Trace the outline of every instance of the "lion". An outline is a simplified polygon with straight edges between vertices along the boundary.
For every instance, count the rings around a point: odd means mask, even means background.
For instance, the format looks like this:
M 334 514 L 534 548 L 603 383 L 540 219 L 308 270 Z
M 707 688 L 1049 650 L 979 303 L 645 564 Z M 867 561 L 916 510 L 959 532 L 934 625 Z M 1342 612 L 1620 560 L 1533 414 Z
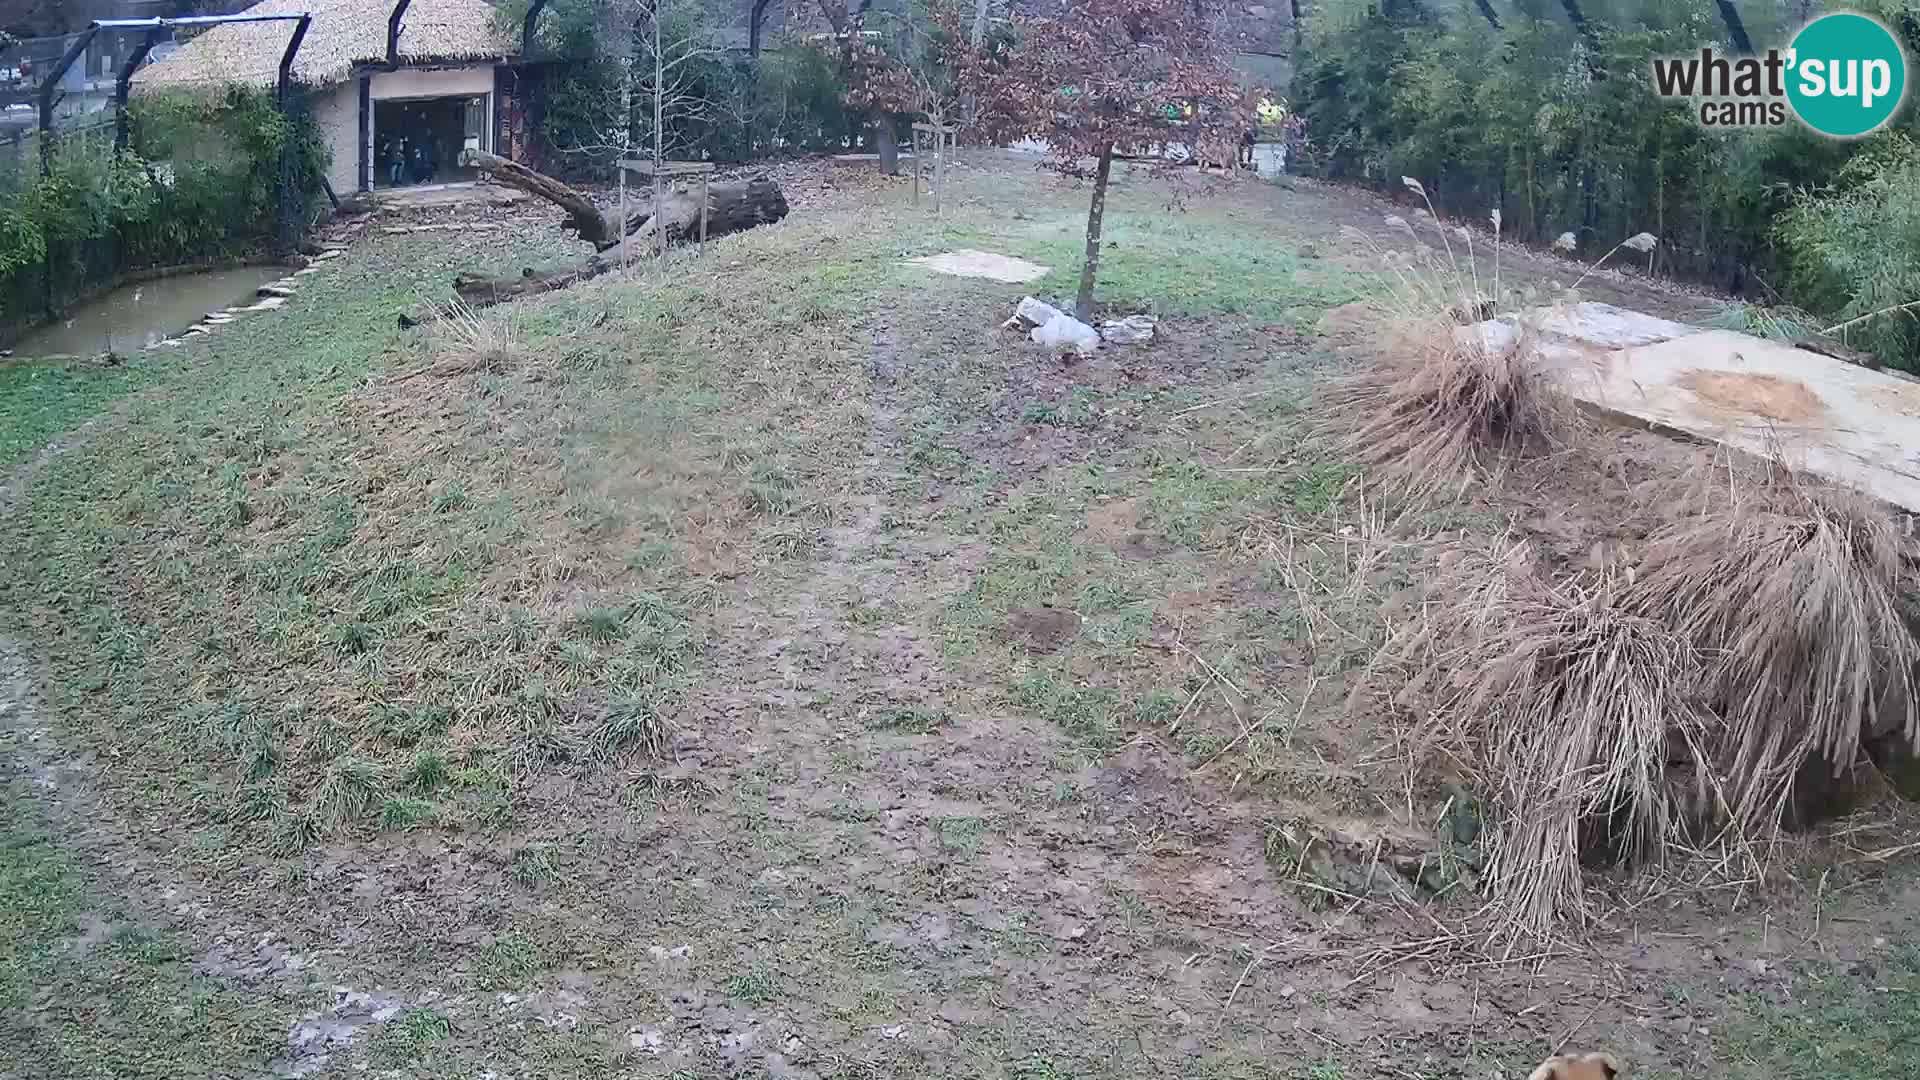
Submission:
M 1621 1080 L 1625 1073 L 1616 1059 L 1606 1053 L 1589 1053 L 1581 1056 L 1557 1055 L 1547 1058 L 1528 1076 L 1526 1080 Z

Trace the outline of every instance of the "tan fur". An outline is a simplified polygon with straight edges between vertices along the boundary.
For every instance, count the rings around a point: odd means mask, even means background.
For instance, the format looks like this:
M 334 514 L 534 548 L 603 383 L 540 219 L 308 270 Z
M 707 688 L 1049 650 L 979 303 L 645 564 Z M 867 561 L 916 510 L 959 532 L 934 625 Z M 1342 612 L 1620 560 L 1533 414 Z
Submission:
M 1198 141 L 1194 147 L 1194 157 L 1200 171 L 1204 172 L 1210 169 L 1217 169 L 1224 173 L 1232 171 L 1238 167 L 1238 146 L 1224 139 L 1204 139 Z
M 1578 1056 L 1554 1056 L 1545 1060 L 1528 1076 L 1527 1080 L 1624 1080 L 1624 1073 L 1617 1060 L 1610 1055 L 1602 1053 L 1591 1053 Z

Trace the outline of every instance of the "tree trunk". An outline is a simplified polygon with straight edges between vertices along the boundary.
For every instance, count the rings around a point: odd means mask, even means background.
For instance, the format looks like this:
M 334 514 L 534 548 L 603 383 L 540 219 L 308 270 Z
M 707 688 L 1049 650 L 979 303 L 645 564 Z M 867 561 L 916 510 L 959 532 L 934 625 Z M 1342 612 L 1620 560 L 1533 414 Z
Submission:
M 660 7 L 664 0 L 654 0 L 652 16 L 652 36 L 654 67 L 652 91 L 653 103 L 653 138 L 652 142 L 654 171 L 652 179 L 653 205 L 659 207 L 665 205 L 665 195 L 663 166 L 665 158 L 663 142 L 664 136 L 664 58 L 662 53 L 660 27 Z M 664 256 L 666 245 L 665 231 L 655 229 L 657 255 Z
M 1728 32 L 1733 51 L 1738 55 L 1752 55 L 1754 50 L 1740 14 L 1732 0 L 1717 0 L 1717 5 Z
M 1076 304 L 1076 317 L 1087 323 L 1091 318 L 1093 294 L 1097 275 L 1101 246 L 1101 235 L 1107 190 L 1110 177 L 1114 145 L 1108 143 L 1102 146 L 1098 162 L 1088 221 L 1085 259 Z
M 891 113 L 880 113 L 874 122 L 875 142 L 882 172 L 886 175 L 894 176 L 899 174 L 899 170 L 896 119 Z
M 745 124 L 746 158 L 751 161 L 756 155 L 759 120 L 759 97 L 760 57 L 764 17 L 771 0 L 755 0 L 750 12 L 749 33 L 749 64 L 746 88 L 746 119 Z
M 601 249 L 617 244 L 621 235 L 585 195 L 565 184 L 512 160 L 482 151 L 468 150 L 461 155 L 464 164 L 497 181 L 553 203 L 569 213 L 562 227 L 576 231 L 582 239 Z
M 1504 29 L 1493 7 L 1490 0 L 1476 0 L 1476 4 L 1480 12 L 1496 32 Z
M 982 44 L 989 19 L 991 0 L 976 0 L 976 4 L 970 38 L 971 44 L 977 48 Z
M 652 256 L 659 245 L 676 246 L 700 239 L 701 208 L 698 192 L 669 192 L 658 214 L 651 203 L 640 205 L 627 220 L 623 238 L 595 246 L 602 249 L 579 264 L 540 273 L 527 269 L 513 277 L 485 278 L 460 274 L 453 282 L 454 293 L 471 308 L 481 308 L 567 287 L 617 269 L 639 255 Z M 709 185 L 706 234 L 713 238 L 782 220 L 790 212 L 782 191 L 772 179 L 760 177 L 719 183 Z M 414 311 L 400 314 L 400 326 L 412 326 L 432 318 L 432 311 Z M 623 236 L 617 222 L 601 216 L 597 232 L 614 238 Z M 524 172 L 560 187 L 557 182 L 521 167 Z M 570 219 L 565 227 L 577 229 Z
M 561 227 L 577 231 L 583 239 L 602 251 L 618 245 L 624 236 L 646 230 L 652 236 L 654 203 L 642 203 L 630 214 L 623 228 L 616 215 L 604 216 L 585 195 L 559 181 L 510 160 L 481 151 L 467 151 L 462 162 L 497 181 L 554 203 L 569 212 Z M 708 236 L 718 236 L 781 220 L 790 211 L 780 187 L 772 180 L 760 175 L 746 180 L 717 182 L 710 185 Z M 670 244 L 698 238 L 686 236 L 686 230 L 698 231 L 698 196 L 687 193 L 673 193 L 665 196 L 663 217 Z

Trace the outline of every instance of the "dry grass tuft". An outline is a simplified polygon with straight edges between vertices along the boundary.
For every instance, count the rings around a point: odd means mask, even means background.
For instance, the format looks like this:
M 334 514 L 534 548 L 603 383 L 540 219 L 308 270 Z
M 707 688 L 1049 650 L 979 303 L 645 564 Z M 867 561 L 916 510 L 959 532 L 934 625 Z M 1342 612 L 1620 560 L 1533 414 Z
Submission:
M 1572 405 L 1552 387 L 1523 335 L 1510 349 L 1492 350 L 1457 338 L 1450 320 L 1431 318 L 1408 324 L 1398 343 L 1376 361 L 1337 382 L 1322 399 L 1322 419 L 1344 457 L 1362 464 L 1395 494 L 1419 498 L 1462 489 L 1477 476 L 1498 475 L 1510 454 L 1562 443 L 1577 421 Z
M 403 380 L 423 375 L 450 377 L 480 372 L 501 373 L 515 367 L 525 359 L 527 350 L 510 311 L 501 310 L 484 317 L 456 297 L 443 305 L 429 300 L 428 307 L 432 314 L 431 328 L 437 355 L 433 362 L 403 373 L 395 378 Z
M 1777 469 L 1748 478 L 1716 466 L 1706 472 L 1715 493 L 1699 515 L 1656 532 L 1649 541 L 1632 598 L 1634 610 L 1662 619 L 1687 638 L 1703 657 L 1707 702 L 1728 721 L 1727 741 L 1719 756 L 1728 779 L 1726 811 L 1743 833 L 1756 834 L 1774 830 L 1790 806 L 1796 773 L 1812 762 L 1824 762 L 1837 776 L 1857 761 L 1863 739 L 1897 733 L 1911 745 L 1920 734 L 1912 674 L 1920 655 L 1907 616 L 1900 532 L 1890 512 L 1860 496 Z
M 1627 611 L 1620 602 L 1624 579 L 1594 576 L 1553 584 L 1538 574 L 1529 548 L 1523 544 L 1467 552 L 1452 569 L 1462 587 L 1438 600 L 1391 645 L 1389 655 L 1413 671 L 1406 690 L 1431 704 L 1414 744 L 1448 753 L 1487 796 L 1490 840 L 1485 880 L 1497 938 L 1543 934 L 1562 919 L 1585 920 L 1581 858 L 1601 852 L 1629 863 L 1658 861 L 1679 837 L 1678 776 L 1687 773 L 1704 783 L 1703 756 L 1712 721 L 1690 698 L 1698 677 L 1695 656 L 1685 642 L 1655 619 Z

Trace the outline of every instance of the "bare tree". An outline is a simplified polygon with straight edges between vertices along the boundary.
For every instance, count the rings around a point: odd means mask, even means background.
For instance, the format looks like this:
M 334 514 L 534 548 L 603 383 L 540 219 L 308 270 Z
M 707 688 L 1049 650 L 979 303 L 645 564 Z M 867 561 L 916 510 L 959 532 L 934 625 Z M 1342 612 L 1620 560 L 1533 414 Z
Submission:
M 992 134 L 1010 138 L 1029 134 L 1046 140 L 1056 167 L 1078 173 L 1089 158 L 1095 164 L 1082 273 L 1074 313 L 1084 321 L 1090 318 L 1100 259 L 1107 192 L 1115 153 L 1178 139 L 1198 158 L 1230 161 L 1253 112 L 1215 27 L 1219 0 L 1081 0 L 1057 18 L 1015 17 L 1023 32 L 1015 45 L 1001 55 L 976 54 L 954 62 L 962 85 L 977 91 L 983 125 Z
M 618 168 L 621 181 L 623 219 L 626 215 L 625 197 L 626 163 L 637 159 L 651 162 L 652 206 L 665 204 L 664 162 L 688 154 L 691 129 L 729 119 L 730 103 L 706 92 L 696 77 L 699 64 L 720 57 L 721 51 L 692 0 L 602 0 L 594 5 L 595 31 L 604 40 L 623 40 L 627 48 L 618 61 L 616 91 L 584 118 L 573 144 L 559 149 Z

